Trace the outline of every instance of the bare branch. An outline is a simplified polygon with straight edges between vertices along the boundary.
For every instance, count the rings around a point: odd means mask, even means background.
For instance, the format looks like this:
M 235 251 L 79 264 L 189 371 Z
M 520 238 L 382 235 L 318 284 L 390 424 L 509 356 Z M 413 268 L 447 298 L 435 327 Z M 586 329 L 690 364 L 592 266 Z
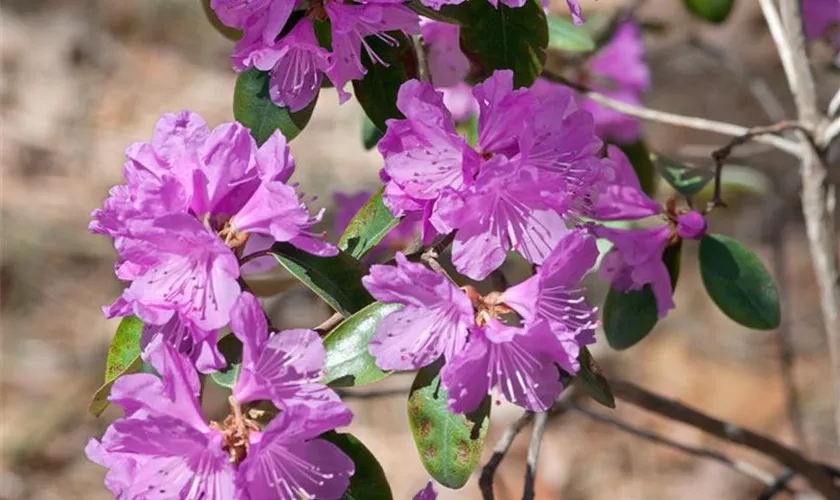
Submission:
M 536 414 L 527 456 L 525 480 L 523 494 L 523 500 L 533 500 L 535 493 L 535 481 L 540 450 L 548 419 L 548 413 L 544 412 Z
M 562 76 L 545 70 L 541 75 L 548 80 L 566 85 L 584 94 L 588 97 L 597 102 L 622 113 L 642 119 L 692 129 L 717 133 L 723 135 L 734 137 L 744 136 L 750 132 L 750 128 L 732 124 L 660 111 L 641 106 L 626 103 L 609 97 L 570 81 Z M 794 156 L 798 156 L 801 152 L 798 144 L 794 141 L 773 135 L 760 135 L 755 137 L 755 141 L 771 145 Z
M 344 317 L 341 313 L 336 312 L 330 317 L 322 323 L 313 329 L 321 334 L 325 334 L 329 332 L 339 324 L 343 321 Z
M 517 435 L 534 419 L 534 412 L 527 411 L 508 428 L 496 444 L 491 457 L 483 468 L 479 481 L 479 486 L 484 500 L 494 500 L 493 484 L 495 473 L 505 456 Z
M 717 462 L 769 486 L 774 484 L 776 480 L 774 475 L 752 464 L 741 460 L 733 459 L 718 451 L 700 447 L 696 447 L 677 442 L 643 429 L 639 428 L 612 416 L 593 411 L 583 406 L 573 403 L 562 403 L 567 407 L 582 414 L 594 420 L 617 428 L 623 431 L 654 443 L 670 447 L 692 456 Z
M 824 131 L 820 144 L 822 147 L 826 148 L 836 139 L 840 136 L 840 116 L 831 121 Z M 840 96 L 840 91 L 838 91 L 838 96 Z M 837 104 L 840 105 L 840 99 Z
M 772 458 L 806 478 L 813 488 L 830 500 L 840 499 L 840 490 L 836 487 L 832 478 L 820 465 L 811 461 L 795 450 L 764 436 L 709 416 L 676 401 L 659 396 L 629 382 L 611 379 L 610 385 L 614 395 L 625 402 L 663 416 L 686 424 L 726 440 L 758 451 Z

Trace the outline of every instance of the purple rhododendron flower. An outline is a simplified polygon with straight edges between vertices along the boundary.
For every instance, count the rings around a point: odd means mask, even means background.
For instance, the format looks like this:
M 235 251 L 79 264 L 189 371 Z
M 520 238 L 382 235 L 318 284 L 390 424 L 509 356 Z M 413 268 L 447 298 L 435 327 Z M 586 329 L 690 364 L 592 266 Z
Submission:
M 242 408 L 241 401 L 231 400 L 233 412 L 223 423 L 207 422 L 201 412 L 199 403 L 200 381 L 190 362 L 169 345 L 158 340 L 153 341 L 143 356 L 162 377 L 144 373 L 123 376 L 115 382 L 109 400 L 125 408 L 125 417 L 117 420 L 106 430 L 101 441 L 91 440 L 86 449 L 87 457 L 110 470 L 104 483 L 118 498 L 135 499 L 162 498 L 224 500 L 235 498 L 275 498 L 295 500 L 301 496 L 338 499 L 348 487 L 355 464 L 336 446 L 317 437 L 323 433 L 348 424 L 351 416 L 347 408 L 335 409 L 334 413 L 316 412 L 306 405 L 295 405 L 283 410 L 263 428 L 258 421 L 259 412 Z
M 840 50 L 840 2 L 837 0 L 802 0 L 801 4 L 805 33 L 806 37 L 813 40 L 823 38 L 833 47 L 837 50 Z M 840 65 L 840 52 L 838 52 L 835 60 L 835 64 Z
M 434 489 L 433 482 L 430 480 L 425 487 L 416 494 L 413 498 L 413 500 L 436 500 L 438 496 L 436 491 Z
M 464 348 L 467 339 L 468 329 L 474 325 L 474 310 L 468 297 L 444 277 L 430 270 L 421 264 L 409 262 L 402 253 L 396 253 L 396 266 L 377 265 L 371 266 L 370 274 L 362 279 L 362 283 L 375 299 L 381 302 L 403 304 L 403 308 L 384 318 L 369 345 L 369 351 L 376 358 L 378 366 L 384 370 L 407 370 L 418 369 L 434 362 L 442 355 L 448 360 Z
M 443 93 L 443 101 L 456 123 L 462 123 L 478 113 L 478 104 L 472 94 L 471 87 L 464 82 L 470 70 L 470 62 L 460 48 L 460 25 L 422 19 L 421 24 L 421 33 L 427 49 L 427 60 L 431 82 L 439 90 Z
M 113 188 L 102 209 L 94 210 L 90 231 L 112 237 L 119 257 L 115 272 L 119 279 L 132 282 L 118 300 L 105 310 L 108 316 L 136 315 L 173 345 L 179 346 L 206 372 L 218 367 L 221 357 L 214 347 L 218 331 L 229 322 L 231 310 L 239 295 L 240 259 L 251 235 L 261 235 L 266 248 L 272 241 L 285 241 L 316 255 L 334 255 L 338 251 L 311 231 L 311 226 L 319 221 L 321 216 L 312 217 L 293 188 L 286 184 L 295 167 L 284 138 L 278 131 L 259 149 L 246 128 L 237 123 L 223 124 L 211 131 L 196 113 L 165 114 L 157 124 L 151 143 L 136 143 L 127 149 L 124 170 L 126 185 Z
M 409 246 L 420 233 L 420 213 L 409 213 L 386 235 L 375 249 L 371 251 L 369 257 L 374 258 L 387 250 L 401 250 Z M 364 191 L 351 195 L 336 192 L 333 196 L 336 207 L 334 219 L 334 229 L 337 235 L 343 234 L 354 216 L 372 197 L 373 193 Z
M 558 87 L 538 96 L 527 89 L 514 89 L 512 71 L 499 71 L 472 90 L 479 105 L 478 141 L 475 150 L 456 132 L 451 115 L 443 104 L 442 94 L 426 83 L 408 81 L 400 88 L 397 105 L 406 119 L 388 121 L 388 130 L 377 146 L 385 159 L 384 178 L 386 185 L 384 200 L 395 215 L 413 212 L 423 213 L 425 238 L 456 231 L 452 260 L 459 271 L 474 279 L 483 279 L 503 262 L 509 250 L 515 249 L 533 263 L 540 264 L 565 234 L 565 222 L 574 222 L 583 214 L 597 183 L 601 182 L 609 163 L 599 157 L 602 142 L 595 136 L 591 115 L 577 109 L 572 91 Z

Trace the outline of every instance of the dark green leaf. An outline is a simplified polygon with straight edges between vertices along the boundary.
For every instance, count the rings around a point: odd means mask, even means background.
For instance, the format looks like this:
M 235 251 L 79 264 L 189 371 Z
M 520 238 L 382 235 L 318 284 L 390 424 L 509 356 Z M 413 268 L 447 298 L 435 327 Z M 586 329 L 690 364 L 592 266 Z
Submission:
M 575 25 L 571 20 L 555 15 L 549 14 L 547 18 L 549 37 L 548 49 L 550 49 L 574 52 L 588 52 L 594 50 L 596 46 L 591 34 L 587 25 Z
M 338 247 L 356 259 L 360 259 L 381 242 L 384 237 L 401 221 L 392 215 L 390 211 L 383 203 L 382 196 L 384 188 L 380 188 L 354 216 L 338 243 Z
M 234 116 L 237 121 L 249 128 L 254 139 L 261 145 L 277 130 L 281 131 L 288 141 L 293 141 L 308 123 L 316 104 L 318 95 L 308 106 L 296 113 L 291 113 L 287 108 L 278 106 L 273 103 L 269 95 L 269 74 L 255 69 L 250 69 L 241 73 L 237 80 L 234 93 Z
M 391 490 L 383 469 L 373 454 L 352 434 L 338 433 L 331 430 L 320 437 L 336 445 L 355 463 L 355 473 L 350 479 L 350 484 L 348 489 L 341 498 L 341 500 L 389 500 L 393 498 Z
M 203 9 L 208 19 L 217 31 L 227 38 L 233 41 L 238 41 L 242 36 L 242 31 L 230 27 L 221 22 L 221 21 L 215 13 L 210 5 L 211 0 L 201 0 Z
M 427 18 L 451 24 L 460 24 L 465 21 L 468 21 L 467 14 L 467 10 L 463 7 L 464 3 L 457 5 L 443 5 L 438 11 L 424 5 L 421 0 L 409 0 L 405 5 L 413 10 L 417 13 Z
M 583 347 L 578 358 L 581 366 L 580 370 L 574 378 L 575 384 L 594 400 L 603 405 L 610 408 L 615 408 L 615 400 L 609 385 L 600 368 L 591 355 L 588 349 Z
M 384 134 L 371 120 L 367 115 L 363 115 L 362 135 L 363 145 L 366 150 L 373 149 Z
M 645 143 L 642 139 L 640 139 L 632 144 L 618 145 L 627 156 L 640 182 L 641 187 L 645 194 L 652 197 L 656 191 L 656 168 L 651 160 L 651 156 Z
M 489 426 L 490 398 L 486 398 L 475 412 L 465 415 L 449 413 L 447 406 L 447 392 L 441 385 L 439 374 L 442 363 L 438 362 L 421 369 L 417 375 L 411 389 L 408 401 L 408 411 L 409 423 L 421 461 L 431 477 L 448 488 L 458 489 L 464 486 L 475 468 L 481 455 L 487 430 Z
M 376 364 L 375 358 L 368 352 L 368 345 L 383 318 L 402 307 L 398 304 L 388 304 L 375 302 L 346 319 L 324 338 L 324 345 L 326 352 L 324 367 L 327 376 L 321 382 L 335 386 L 356 386 L 374 383 L 386 377 L 389 373 L 381 371 Z
M 272 248 L 272 252 L 283 267 L 313 291 L 335 310 L 345 316 L 349 316 L 371 303 L 373 299 L 361 283 L 361 279 L 367 272 L 366 267 L 356 259 L 344 252 L 332 257 L 318 257 L 299 249 L 288 243 L 276 243 Z
M 714 178 L 714 173 L 709 169 L 701 169 L 689 164 L 685 164 L 677 162 L 661 155 L 652 153 L 650 157 L 662 177 L 678 192 L 686 197 L 691 197 L 703 189 L 706 184 Z
M 731 11 L 734 5 L 734 0 L 683 0 L 684 6 L 693 14 L 700 19 L 717 24 L 723 23 L 727 18 Z
M 702 280 L 709 295 L 723 313 L 738 323 L 750 328 L 765 330 L 777 328 L 781 321 L 781 311 L 778 292 L 771 276 L 760 260 L 748 249 L 739 242 L 727 236 L 716 234 L 708 234 L 701 240 L 699 250 L 700 267 Z
M 652 330 L 658 321 L 658 316 L 655 297 L 650 285 L 646 285 L 640 290 L 636 291 L 622 292 L 611 288 L 604 303 L 603 316 L 603 326 L 606 337 L 611 347 L 618 350 L 627 349 L 644 339 Z M 679 275 L 682 242 L 681 241 L 665 249 L 663 260 L 669 271 L 672 287 L 676 287 Z
M 482 79 L 491 76 L 494 70 L 510 69 L 514 72 L 514 87 L 530 87 L 541 73 L 546 59 L 546 50 L 549 40 L 547 21 L 543 9 L 538 0 L 528 0 L 522 7 L 512 8 L 500 3 L 497 8 L 486 1 L 471 0 L 457 6 L 465 10 L 464 17 L 470 21 L 461 27 L 461 48 L 479 72 Z
M 107 399 L 114 381 L 121 375 L 139 371 L 142 365 L 140 340 L 142 335 L 143 325 L 140 319 L 132 316 L 123 319 L 120 323 L 109 348 L 106 364 L 105 377 L 105 383 L 95 393 L 87 411 L 98 417 L 107 407 L 109 403 Z
M 367 51 L 362 51 L 361 60 L 367 72 L 362 80 L 353 80 L 354 94 L 365 112 L 375 126 L 382 130 L 386 129 L 385 120 L 392 118 L 403 118 L 402 114 L 397 108 L 396 103 L 398 90 L 404 82 L 417 77 L 418 71 L 418 64 L 416 54 L 411 40 L 401 32 L 392 31 L 386 34 L 397 41 L 398 45 L 392 45 L 380 37 L 371 36 L 364 39 L 370 48 L 385 64 L 372 62 Z
M 243 347 L 241 342 L 234 334 L 228 334 L 220 339 L 218 343 L 219 350 L 227 362 L 226 368 L 220 371 L 211 373 L 209 377 L 213 382 L 222 387 L 233 389 L 241 369 L 242 351 Z

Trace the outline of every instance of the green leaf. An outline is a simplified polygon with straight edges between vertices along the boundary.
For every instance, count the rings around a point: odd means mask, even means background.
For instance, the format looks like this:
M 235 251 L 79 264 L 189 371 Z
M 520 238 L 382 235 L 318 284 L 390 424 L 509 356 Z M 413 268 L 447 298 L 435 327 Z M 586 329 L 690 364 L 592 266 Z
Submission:
M 367 273 L 367 269 L 361 262 L 344 252 L 332 257 L 319 257 L 299 249 L 288 243 L 277 243 L 270 249 L 281 265 L 291 274 L 307 286 L 335 310 L 345 316 L 349 316 L 371 303 L 373 299 L 361 283 L 361 278 Z
M 421 0 L 409 0 L 405 5 L 419 14 L 430 19 L 451 24 L 461 24 L 469 19 L 465 17 L 466 13 L 466 9 L 462 7 L 464 3 L 457 5 L 443 5 L 439 10 L 435 10 L 423 4 Z
M 271 100 L 268 89 L 269 81 L 269 74 L 252 68 L 241 73 L 237 79 L 234 94 L 234 116 L 237 121 L 249 128 L 253 137 L 260 146 L 277 130 L 280 130 L 288 142 L 297 137 L 310 120 L 317 101 L 317 96 L 306 108 L 292 114 L 287 108 L 275 105 Z
M 226 368 L 220 371 L 211 373 L 209 377 L 215 384 L 229 389 L 233 389 L 241 369 L 241 365 L 243 346 L 241 341 L 234 334 L 227 334 L 218 341 L 218 346 L 219 350 L 227 362 Z
M 707 292 L 723 313 L 739 324 L 753 329 L 766 330 L 777 328 L 781 321 L 781 311 L 778 292 L 771 276 L 760 260 L 748 249 L 735 239 L 719 234 L 708 234 L 701 240 L 699 250 L 701 276 Z
M 418 62 L 412 42 L 403 32 L 391 31 L 386 34 L 399 43 L 392 45 L 382 38 L 371 36 L 365 39 L 371 50 L 381 59 L 383 63 L 372 63 L 367 51 L 362 51 L 361 60 L 367 72 L 362 80 L 353 80 L 354 94 L 365 112 L 375 126 L 382 130 L 386 129 L 385 123 L 387 119 L 404 117 L 396 105 L 398 89 L 405 82 L 418 76 Z
M 596 44 L 591 34 L 587 25 L 575 25 L 571 20 L 558 16 L 549 14 L 547 18 L 549 38 L 548 48 L 550 49 L 574 52 L 588 52 L 596 49 Z
M 371 120 L 367 115 L 363 115 L 362 136 L 363 145 L 366 150 L 370 150 L 375 147 L 384 134 Z
M 421 461 L 429 474 L 438 482 L 449 488 L 457 489 L 465 485 L 480 459 L 489 423 L 490 397 L 486 398 L 475 412 L 465 415 L 449 413 L 447 406 L 447 392 L 441 385 L 439 371 L 443 362 L 437 362 L 420 370 L 413 383 L 408 400 L 408 410 L 409 424 Z
M 608 342 L 614 349 L 623 350 L 635 345 L 646 337 L 652 330 L 658 321 L 658 316 L 655 297 L 650 285 L 645 285 L 641 290 L 624 292 L 611 288 L 604 303 L 603 314 L 602 318 L 604 331 Z M 663 260 L 670 274 L 672 287 L 675 288 L 678 280 L 682 250 L 682 240 L 668 247 L 663 254 Z
M 381 242 L 384 237 L 401 221 L 392 215 L 390 211 L 384 204 L 382 198 L 384 188 L 380 188 L 353 217 L 338 242 L 338 248 L 348 253 L 356 259 L 360 259 Z
M 500 3 L 497 8 L 486 1 L 471 0 L 457 6 L 465 10 L 463 15 L 470 21 L 461 27 L 461 48 L 480 73 L 481 79 L 491 76 L 494 70 L 511 69 L 514 74 L 514 87 L 530 87 L 541 73 L 546 59 L 546 50 L 549 40 L 548 27 L 544 11 L 538 0 L 528 0 L 522 7 L 512 8 Z
M 580 363 L 580 370 L 574 378 L 574 383 L 595 401 L 609 408 L 615 408 L 615 399 L 611 391 L 610 387 L 599 366 L 595 361 L 587 348 L 583 347 L 578 358 Z
M 221 21 L 210 6 L 211 0 L 201 0 L 202 7 L 208 19 L 217 31 L 227 38 L 233 41 L 238 41 L 242 36 L 242 31 L 230 27 L 221 22 Z
M 343 387 L 364 385 L 376 382 L 388 376 L 390 372 L 385 372 L 379 369 L 374 358 L 368 351 L 368 345 L 384 317 L 400 309 L 402 305 L 375 302 L 346 319 L 324 338 L 324 346 L 326 353 L 324 368 L 326 375 L 322 382 L 330 385 Z
M 237 381 L 241 368 L 241 363 L 237 363 L 221 371 L 210 373 L 210 379 L 216 384 L 224 388 L 233 389 Z
M 661 155 L 652 153 L 650 157 L 659 172 L 666 181 L 679 193 L 688 198 L 693 196 L 704 188 L 709 181 L 713 179 L 714 174 L 711 170 L 698 168 L 692 165 L 680 163 Z
M 133 315 L 123 319 L 120 323 L 108 351 L 105 373 L 105 383 L 96 391 L 88 408 L 89 413 L 98 417 L 109 405 L 107 398 L 110 394 L 111 387 L 116 379 L 122 375 L 139 371 L 142 365 L 140 340 L 142 335 L 143 325 L 142 321 Z
M 639 180 L 644 193 L 652 197 L 656 191 L 656 168 L 653 163 L 648 148 L 643 140 L 641 138 L 632 144 L 618 145 L 628 158 Z
M 392 492 L 382 467 L 369 449 L 352 434 L 338 433 L 331 430 L 320 437 L 336 445 L 352 460 L 355 466 L 355 473 L 350 479 L 350 484 L 348 489 L 341 498 L 341 500 L 393 500 Z
M 693 14 L 700 19 L 717 24 L 723 23 L 729 15 L 734 5 L 734 0 L 683 0 L 684 6 Z

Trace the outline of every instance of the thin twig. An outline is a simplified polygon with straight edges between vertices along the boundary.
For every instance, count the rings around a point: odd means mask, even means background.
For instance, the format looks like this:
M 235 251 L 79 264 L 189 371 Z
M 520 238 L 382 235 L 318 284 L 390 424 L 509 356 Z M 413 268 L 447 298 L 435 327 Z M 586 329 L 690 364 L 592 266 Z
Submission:
M 651 121 L 692 129 L 712 132 L 733 137 L 739 137 L 749 133 L 750 128 L 732 124 L 660 111 L 641 106 L 631 104 L 611 98 L 569 80 L 560 75 L 545 70 L 541 75 L 548 80 L 566 85 L 584 94 L 588 97 L 597 102 L 627 115 Z M 795 141 L 772 135 L 759 135 L 754 138 L 755 141 L 769 144 L 796 157 L 800 154 L 800 148 Z
M 791 469 L 786 469 L 761 493 L 757 498 L 757 500 L 770 500 L 780 492 L 788 490 L 788 484 L 796 475 Z
M 516 436 L 534 419 L 535 413 L 526 410 L 504 433 L 497 443 L 490 458 L 482 470 L 479 481 L 479 486 L 484 500 L 494 500 L 493 484 L 495 473 L 511 446 Z
M 830 119 L 839 113 L 840 113 L 840 87 L 834 95 L 831 100 L 828 106 L 827 110 L 827 114 Z
M 336 312 L 321 324 L 313 329 L 323 335 L 329 332 L 333 329 L 339 324 L 343 321 L 344 317 L 340 312 Z
M 409 394 L 410 388 L 406 387 L 404 388 L 382 389 L 363 391 L 351 391 L 340 389 L 336 389 L 336 393 L 343 399 L 360 399 L 360 400 L 384 398 L 403 395 L 407 396 Z
M 523 500 L 533 500 L 535 493 L 535 480 L 537 471 L 539 454 L 549 415 L 546 412 L 536 414 L 529 446 L 527 456 L 525 479 L 523 491 Z
M 689 455 L 718 462 L 736 471 L 767 485 L 772 485 L 775 481 L 774 475 L 752 464 L 741 460 L 733 459 L 718 451 L 705 448 L 691 446 L 671 440 L 649 431 L 639 428 L 612 416 L 593 411 L 583 406 L 573 403 L 562 403 L 569 408 L 587 416 L 593 420 L 615 427 L 623 431 L 652 442 L 673 448 Z
M 629 382 L 614 379 L 609 382 L 614 396 L 628 403 L 660 415 L 686 424 L 726 440 L 758 451 L 772 458 L 806 478 L 813 488 L 830 500 L 840 499 L 840 490 L 836 487 L 832 478 L 820 465 L 809 460 L 797 451 L 767 437 L 707 415 L 674 400 L 662 397 Z

